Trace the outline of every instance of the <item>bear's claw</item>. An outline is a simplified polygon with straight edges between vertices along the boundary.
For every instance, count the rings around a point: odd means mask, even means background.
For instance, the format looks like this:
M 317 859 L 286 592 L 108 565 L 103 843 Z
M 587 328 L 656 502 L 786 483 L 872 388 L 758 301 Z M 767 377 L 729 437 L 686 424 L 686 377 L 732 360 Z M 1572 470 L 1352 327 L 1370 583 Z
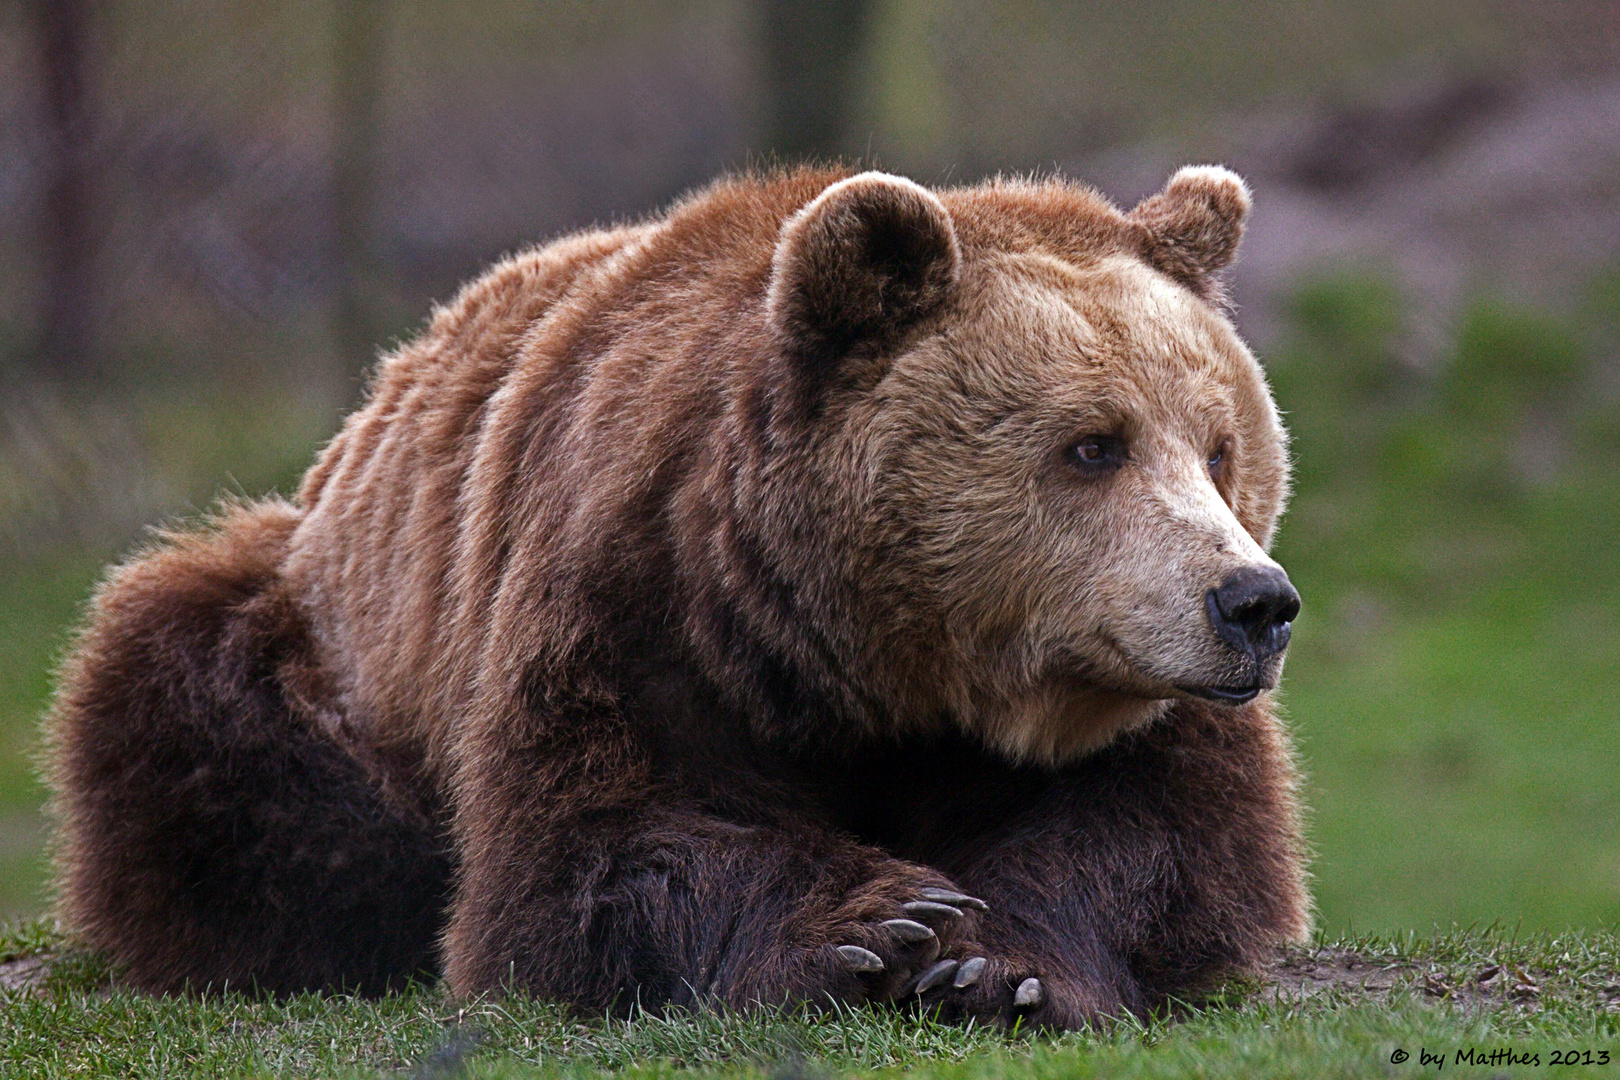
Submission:
M 950 959 L 943 959 L 931 965 L 923 971 L 912 991 L 919 995 L 943 984 L 957 972 L 960 966 L 958 961 Z
M 1015 993 L 1013 1003 L 1015 1008 L 1035 1008 L 1043 1003 L 1045 996 L 1043 988 L 1038 978 L 1031 977 L 1023 980 L 1019 985 Z
M 917 944 L 937 937 L 936 932 L 926 924 L 905 918 L 884 920 L 879 925 L 889 932 L 895 939 L 905 944 Z
M 977 983 L 987 962 L 985 957 L 980 956 L 972 958 L 961 964 L 952 983 L 953 988 L 964 989 L 972 986 Z
M 864 974 L 878 973 L 885 970 L 885 962 L 875 953 L 857 945 L 845 945 L 837 947 L 836 951 L 848 969 L 853 973 Z
M 902 909 L 908 917 L 924 920 L 939 919 L 954 920 L 964 916 L 961 908 L 944 903 L 931 900 L 919 900 L 903 904 Z
M 983 912 L 988 910 L 988 905 L 981 899 L 948 889 L 929 887 L 918 891 L 923 900 L 950 906 L 960 909 L 966 909 Z

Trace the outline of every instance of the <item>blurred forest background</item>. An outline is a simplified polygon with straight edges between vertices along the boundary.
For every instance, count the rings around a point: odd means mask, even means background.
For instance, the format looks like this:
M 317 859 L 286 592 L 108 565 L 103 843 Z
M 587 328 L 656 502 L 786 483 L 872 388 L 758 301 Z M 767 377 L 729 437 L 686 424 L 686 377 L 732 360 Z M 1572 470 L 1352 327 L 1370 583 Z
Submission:
M 44 906 L 42 791 L 32 769 L 38 720 L 67 631 L 106 562 L 141 542 L 145 526 L 203 510 L 222 492 L 287 491 L 360 393 L 367 363 L 494 256 L 573 228 L 650 211 L 723 170 L 817 154 L 876 164 L 934 184 L 972 181 L 997 171 L 1062 171 L 1130 204 L 1186 161 L 1225 161 L 1250 177 L 1258 207 L 1233 283 L 1240 321 L 1265 361 L 1295 436 L 1298 490 L 1277 551 L 1306 598 L 1282 694 L 1307 768 L 1322 924 L 1333 932 L 1498 922 L 1535 929 L 1620 921 L 1620 9 L 1612 0 L 1145 0 L 1132 4 L 1046 0 L 729 0 L 518 3 L 508 0 L 6 0 L 0 22 L 0 915 Z

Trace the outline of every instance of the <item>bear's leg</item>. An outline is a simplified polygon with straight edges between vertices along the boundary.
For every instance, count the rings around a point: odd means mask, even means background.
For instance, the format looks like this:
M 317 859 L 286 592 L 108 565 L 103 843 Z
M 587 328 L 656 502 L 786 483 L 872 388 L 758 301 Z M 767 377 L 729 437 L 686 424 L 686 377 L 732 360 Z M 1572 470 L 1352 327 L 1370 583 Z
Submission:
M 1004 988 L 1037 977 L 1039 1004 L 1029 1021 L 1068 1028 L 1123 1011 L 1144 1014 L 1172 998 L 1195 994 L 1224 975 L 1253 971 L 1276 945 L 1304 936 L 1309 920 L 1291 755 L 1275 722 L 1259 706 L 1232 712 L 1190 705 L 1084 761 L 1058 771 L 1001 767 L 986 759 L 934 762 L 910 784 L 896 776 L 893 790 L 911 816 L 910 838 L 896 845 L 904 854 L 938 867 L 990 905 L 977 931 L 992 960 L 984 980 L 967 995 L 936 995 L 946 1016 L 1009 1017 Z M 938 785 L 940 771 L 978 777 L 972 786 Z
M 282 677 L 306 661 L 302 623 L 280 587 L 276 567 L 298 511 L 281 503 L 233 509 L 215 530 L 184 536 L 118 572 L 97 598 L 94 616 L 67 667 L 49 730 L 60 916 L 86 943 L 109 952 L 136 985 L 154 991 L 228 985 L 282 991 L 332 986 L 376 991 L 431 969 L 450 871 L 443 847 L 423 816 L 390 804 L 360 766 L 290 704 Z
M 737 825 L 704 811 L 678 792 L 659 790 L 633 756 L 616 754 L 611 734 L 573 733 L 591 753 L 565 765 L 516 754 L 500 769 L 496 750 L 476 755 L 483 777 L 463 788 L 456 828 L 460 856 L 458 889 L 445 942 L 445 970 L 451 989 L 459 995 L 514 989 L 563 1001 L 589 1013 L 710 1001 L 731 1005 L 886 1001 L 903 997 L 928 966 L 970 945 L 976 903 L 963 896 L 955 906 L 937 901 L 957 897 L 953 883 L 935 871 L 899 860 L 806 822 Z

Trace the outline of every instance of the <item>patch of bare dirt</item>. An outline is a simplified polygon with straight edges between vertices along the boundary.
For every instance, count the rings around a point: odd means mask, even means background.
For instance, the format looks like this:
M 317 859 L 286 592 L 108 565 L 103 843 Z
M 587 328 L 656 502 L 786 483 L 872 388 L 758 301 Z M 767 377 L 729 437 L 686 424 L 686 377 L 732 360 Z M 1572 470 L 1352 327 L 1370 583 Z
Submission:
M 42 954 L 11 959 L 0 963 L 0 991 L 39 991 L 49 973 L 55 954 Z
M 1519 966 L 1489 962 L 1457 970 L 1415 961 L 1369 956 L 1335 946 L 1305 950 L 1287 950 L 1280 953 L 1269 974 L 1261 997 L 1281 1003 L 1306 1001 L 1331 993 L 1353 998 L 1387 998 L 1391 993 L 1417 991 L 1434 1002 L 1444 1002 L 1469 1012 L 1513 1006 L 1530 1011 L 1539 1010 L 1542 988 L 1539 976 Z

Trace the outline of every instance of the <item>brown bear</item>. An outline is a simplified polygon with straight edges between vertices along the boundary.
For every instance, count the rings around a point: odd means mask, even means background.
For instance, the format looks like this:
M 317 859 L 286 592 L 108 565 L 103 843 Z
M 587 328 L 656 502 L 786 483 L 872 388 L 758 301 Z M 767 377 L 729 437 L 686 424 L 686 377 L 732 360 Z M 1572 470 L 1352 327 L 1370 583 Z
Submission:
M 1232 259 L 1250 203 L 1242 181 L 1221 168 L 1187 168 L 1128 214 L 1066 180 L 1003 180 L 935 193 L 893 175 L 805 170 L 722 180 L 652 221 L 565 239 L 500 263 L 380 366 L 368 395 L 309 472 L 295 500 L 233 505 L 112 574 L 67 665 L 49 729 L 61 919 L 153 992 L 219 985 L 376 991 L 435 972 L 460 996 L 511 987 L 594 1010 L 723 1003 L 913 1002 L 946 1018 L 1067 1027 L 1155 1007 L 1255 965 L 1309 922 L 1290 744 L 1269 703 L 1299 599 L 1267 551 L 1288 486 L 1285 437 L 1260 368 L 1227 319 L 1215 274 Z

